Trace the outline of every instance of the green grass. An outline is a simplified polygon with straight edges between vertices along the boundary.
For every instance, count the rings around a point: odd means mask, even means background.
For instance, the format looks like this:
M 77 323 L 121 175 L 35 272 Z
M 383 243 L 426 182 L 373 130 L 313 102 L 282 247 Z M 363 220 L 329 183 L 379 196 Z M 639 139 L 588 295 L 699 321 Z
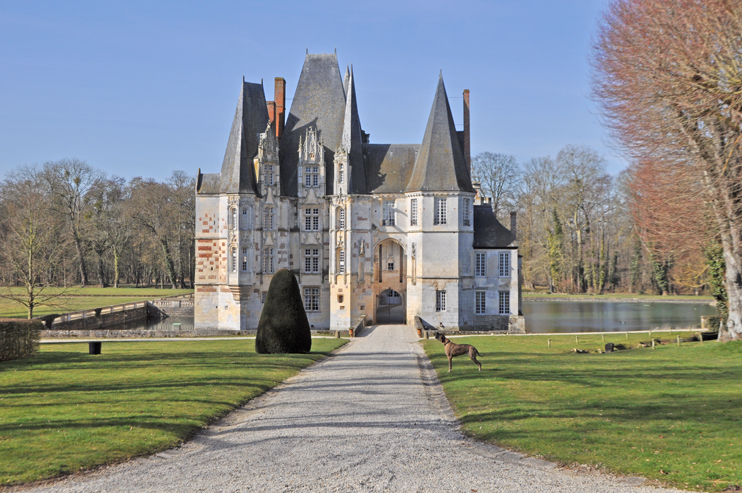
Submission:
M 698 296 L 690 295 L 664 295 L 620 293 L 592 294 L 579 294 L 557 293 L 551 294 L 547 292 L 537 291 L 524 291 L 522 295 L 526 298 L 560 299 L 589 300 L 604 299 L 608 300 L 619 299 L 658 300 L 659 301 L 696 301 L 700 300 L 707 301 L 713 301 L 713 297 L 709 295 Z
M 170 342 L 104 342 L 101 356 L 89 356 L 86 344 L 43 345 L 39 354 L 33 358 L 0 363 L 0 486 L 44 479 L 167 449 L 181 443 L 200 428 L 276 385 L 344 343 L 344 339 L 313 339 L 313 351 L 308 354 L 278 355 L 259 355 L 254 353 L 254 340 L 236 339 L 226 341 Z
M 40 316 L 53 313 L 65 313 L 131 302 L 193 293 L 193 289 L 167 289 L 126 287 L 120 288 L 75 287 L 64 290 L 64 295 L 53 300 L 54 306 L 40 306 L 34 310 L 34 316 Z M 0 298 L 0 318 L 27 318 L 27 307 L 6 298 Z M 7 293 L 9 289 L 16 293 L 23 293 L 23 288 L 14 288 L 0 287 L 0 294 Z M 62 292 L 63 288 L 50 287 L 46 292 L 57 293 Z
M 608 354 L 577 354 L 570 352 L 573 348 L 596 349 L 604 345 L 600 336 L 581 336 L 577 345 L 574 336 L 553 335 L 456 338 L 453 342 L 474 344 L 482 354 L 483 372 L 478 372 L 474 364 L 464 357 L 455 358 L 453 372 L 449 373 L 442 345 L 436 340 L 425 341 L 425 348 L 438 373 L 446 393 L 467 434 L 481 440 L 564 464 L 590 464 L 615 473 L 642 476 L 687 489 L 720 491 L 732 485 L 742 485 L 742 342 L 722 344 L 707 341 L 629 350 Z M 606 342 L 626 344 L 625 335 L 607 335 Z M 629 344 L 648 339 L 647 334 L 632 334 Z M 547 339 L 552 339 L 552 348 L 547 347 Z

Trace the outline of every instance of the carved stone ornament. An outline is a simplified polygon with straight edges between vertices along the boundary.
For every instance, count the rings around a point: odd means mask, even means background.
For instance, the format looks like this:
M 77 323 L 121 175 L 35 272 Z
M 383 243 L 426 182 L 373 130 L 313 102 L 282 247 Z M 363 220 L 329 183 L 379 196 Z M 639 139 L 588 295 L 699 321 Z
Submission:
M 365 242 L 364 240 L 360 240 L 358 250 L 359 256 L 364 256 L 365 254 Z
M 239 196 L 233 195 L 231 196 L 229 196 L 228 201 L 229 205 L 232 206 L 238 205 L 240 201 L 239 198 Z
M 411 245 L 411 256 L 413 259 L 416 258 L 416 244 L 413 242 Z
M 244 230 L 241 233 L 241 242 L 244 243 L 248 243 L 244 246 L 250 247 L 249 242 L 250 244 L 250 231 Z

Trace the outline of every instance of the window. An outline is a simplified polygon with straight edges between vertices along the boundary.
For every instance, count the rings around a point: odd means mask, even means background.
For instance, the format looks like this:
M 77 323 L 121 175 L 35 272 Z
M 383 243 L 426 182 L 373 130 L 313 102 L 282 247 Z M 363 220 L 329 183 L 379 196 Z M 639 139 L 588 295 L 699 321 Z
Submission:
M 305 218 L 305 231 L 319 231 L 319 208 L 304 208 Z
M 475 259 L 475 277 L 486 277 L 486 253 L 477 252 Z
M 446 225 L 446 198 L 435 198 L 434 225 Z
M 231 209 L 232 216 L 231 219 L 231 225 L 232 229 L 237 229 L 238 225 L 238 223 L 237 208 L 235 207 Z
M 436 312 L 439 312 L 446 311 L 446 291 L 444 290 L 436 290 Z
M 383 203 L 383 215 L 382 224 L 389 226 L 395 226 L 395 200 L 385 200 Z
M 264 209 L 264 215 L 263 228 L 266 230 L 274 230 L 274 208 L 271 206 L 266 206 Z
M 486 314 L 486 291 L 476 291 L 475 296 L 476 296 L 475 307 L 475 314 Z
M 305 311 L 310 312 L 315 312 L 319 311 L 319 287 L 309 287 L 304 289 L 304 305 Z
M 305 166 L 304 170 L 305 174 L 305 178 L 304 187 L 319 187 L 319 166 Z
M 272 274 L 274 271 L 274 257 L 273 259 L 274 252 L 274 248 L 264 248 L 263 267 L 263 274 Z
M 232 272 L 236 272 L 237 270 L 237 250 L 234 246 L 231 250 L 232 258 Z
M 410 215 L 410 226 L 414 226 L 418 225 L 418 199 L 414 197 L 411 201 L 410 206 L 411 210 Z
M 470 226 L 470 199 L 464 197 L 463 202 L 463 225 L 466 226 Z
M 393 271 L 394 269 L 394 263 L 393 261 L 389 261 L 387 265 L 388 269 L 388 271 Z
M 267 292 L 263 291 L 261 294 L 261 303 L 265 304 L 266 296 Z
M 343 183 L 344 179 L 344 165 L 341 163 L 339 166 L 338 183 Z
M 242 272 L 247 272 L 248 260 L 247 253 L 248 249 L 244 246 L 242 249 Z
M 499 291 L 499 315 L 506 315 L 510 314 L 510 291 Z
M 510 277 L 510 252 L 499 252 L 499 277 Z
M 319 273 L 319 248 L 304 248 L 304 273 Z
M 246 208 L 242 208 L 241 219 L 241 229 L 245 230 L 250 228 L 250 223 L 251 215 L 249 211 L 249 208 L 245 207 Z
M 340 249 L 338 253 L 338 272 L 341 273 L 345 273 L 345 253 L 343 249 Z
M 266 165 L 266 181 L 267 185 L 274 185 L 274 169 L 273 165 Z
M 346 228 L 346 224 L 345 209 L 343 208 L 339 208 L 338 211 L 338 229 L 342 230 Z

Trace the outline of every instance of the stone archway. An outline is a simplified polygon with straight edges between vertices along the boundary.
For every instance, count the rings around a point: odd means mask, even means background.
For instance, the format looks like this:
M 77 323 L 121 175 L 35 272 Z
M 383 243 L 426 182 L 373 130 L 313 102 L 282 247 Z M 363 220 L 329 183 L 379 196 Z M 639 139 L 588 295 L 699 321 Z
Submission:
M 374 280 L 373 284 L 374 298 L 374 322 L 378 324 L 405 324 L 406 320 L 407 276 L 406 277 L 407 263 L 405 247 L 394 238 L 386 238 L 378 243 L 374 248 Z
M 405 324 L 405 301 L 400 293 L 388 287 L 377 296 L 376 305 L 376 324 Z

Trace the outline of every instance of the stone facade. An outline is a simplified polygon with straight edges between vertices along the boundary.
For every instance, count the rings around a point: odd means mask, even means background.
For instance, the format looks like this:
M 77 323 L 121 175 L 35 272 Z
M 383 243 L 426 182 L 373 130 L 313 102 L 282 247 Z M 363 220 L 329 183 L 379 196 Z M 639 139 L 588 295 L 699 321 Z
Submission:
M 196 253 L 195 328 L 248 330 L 256 328 L 272 274 L 283 267 L 292 270 L 299 280 L 309 321 L 313 329 L 348 330 L 361 316 L 374 323 L 413 323 L 416 315 L 431 326 L 454 330 L 504 330 L 521 324 L 520 265 L 513 222 L 509 231 L 497 221 L 489 204 L 479 194 L 470 178 L 468 90 L 464 94 L 464 132 L 456 132 L 442 77 L 439 81 L 422 144 L 370 144 L 368 135 L 361 128 L 352 69 L 341 79 L 336 55 L 307 55 L 288 116 L 284 123 L 285 81 L 277 77 L 274 101 L 266 101 L 262 84 L 243 82 L 221 173 L 198 174 L 196 197 Z

